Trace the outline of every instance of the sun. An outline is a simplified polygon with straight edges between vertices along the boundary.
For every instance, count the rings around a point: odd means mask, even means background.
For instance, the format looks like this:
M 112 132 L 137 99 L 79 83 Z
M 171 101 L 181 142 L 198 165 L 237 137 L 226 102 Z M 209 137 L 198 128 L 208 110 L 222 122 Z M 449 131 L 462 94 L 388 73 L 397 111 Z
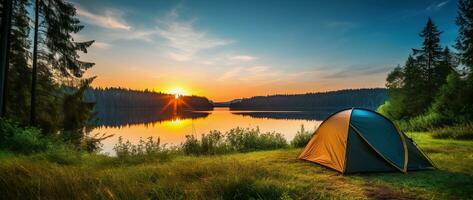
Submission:
M 167 91 L 167 93 L 174 95 L 176 99 L 180 97 L 180 96 L 184 96 L 188 94 L 187 91 L 182 88 L 178 87 L 174 87 L 176 88 L 172 88 Z

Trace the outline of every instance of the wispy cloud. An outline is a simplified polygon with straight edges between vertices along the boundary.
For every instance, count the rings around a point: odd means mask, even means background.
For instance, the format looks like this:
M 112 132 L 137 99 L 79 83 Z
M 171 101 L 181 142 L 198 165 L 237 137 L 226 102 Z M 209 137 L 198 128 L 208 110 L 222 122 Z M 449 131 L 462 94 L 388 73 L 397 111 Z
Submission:
M 221 81 L 229 80 L 235 78 L 239 76 L 242 70 L 242 67 L 235 67 L 237 68 L 232 68 L 232 69 L 224 73 L 216 80 Z
M 277 69 L 273 67 L 265 65 L 255 65 L 257 66 L 237 67 L 233 68 L 226 72 L 221 75 L 217 80 L 220 81 L 224 81 L 233 80 L 243 82 L 251 82 L 252 85 L 261 85 L 268 84 L 276 82 L 282 82 L 294 80 L 300 80 L 304 78 L 313 77 L 317 70 L 311 71 L 302 71 L 292 72 L 280 69 Z
M 435 2 L 429 5 L 426 9 L 427 10 L 437 10 L 441 8 L 450 2 L 448 1 L 450 0 L 446 0 L 446 1 L 439 2 Z
M 241 61 L 245 62 L 252 61 L 257 59 L 258 58 L 253 56 L 247 55 L 232 55 L 234 56 L 230 56 L 229 59 L 232 60 L 237 61 Z
M 392 69 L 392 67 L 382 66 L 369 64 L 371 65 L 357 66 L 351 66 L 341 70 L 339 70 L 333 73 L 329 73 L 328 75 L 324 76 L 324 78 L 332 79 L 343 78 L 352 77 L 367 76 L 376 74 L 385 73 Z
M 110 48 L 111 45 L 109 43 L 101 42 L 100 42 L 97 41 L 93 43 L 92 47 L 94 47 L 100 49 L 106 49 Z
M 123 13 L 123 12 L 116 10 L 105 10 L 103 14 L 104 15 L 93 13 L 79 6 L 76 6 L 77 12 L 77 13 L 81 18 L 81 20 L 85 21 L 85 22 L 106 28 L 114 29 L 118 29 L 129 30 L 132 28 L 122 19 Z
M 164 20 L 158 20 L 158 25 L 155 30 L 156 33 L 167 41 L 167 46 L 171 48 L 167 54 L 171 59 L 179 61 L 185 61 L 193 59 L 195 55 L 204 50 L 210 49 L 222 46 L 227 45 L 233 42 L 232 40 L 224 39 L 210 34 L 206 31 L 197 29 L 194 25 L 196 19 L 185 21 L 179 19 L 179 14 L 177 10 L 173 9 Z

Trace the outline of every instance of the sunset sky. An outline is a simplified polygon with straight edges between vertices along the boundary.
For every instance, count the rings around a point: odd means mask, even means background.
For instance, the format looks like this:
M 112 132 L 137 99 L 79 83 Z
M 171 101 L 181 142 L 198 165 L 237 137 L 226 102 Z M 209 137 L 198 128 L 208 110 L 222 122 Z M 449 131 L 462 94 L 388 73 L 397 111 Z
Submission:
M 80 20 L 87 26 L 76 36 L 76 40 L 97 40 L 87 55 L 83 55 L 83 60 L 95 62 L 96 66 L 88 72 L 87 76 L 99 76 L 92 85 L 103 87 L 124 87 L 138 89 L 152 89 L 166 92 L 180 87 L 189 94 L 206 96 L 215 101 L 225 101 L 237 98 L 280 93 L 301 93 L 364 87 L 383 87 L 387 73 L 398 64 L 402 64 L 413 48 L 422 45 L 418 34 L 430 15 L 443 33 L 441 38 L 444 45 L 453 45 L 457 30 L 454 23 L 456 12 L 456 1 L 381 1 L 377 0 L 351 1 L 242 1 L 181 1 L 93 0 L 74 0 Z

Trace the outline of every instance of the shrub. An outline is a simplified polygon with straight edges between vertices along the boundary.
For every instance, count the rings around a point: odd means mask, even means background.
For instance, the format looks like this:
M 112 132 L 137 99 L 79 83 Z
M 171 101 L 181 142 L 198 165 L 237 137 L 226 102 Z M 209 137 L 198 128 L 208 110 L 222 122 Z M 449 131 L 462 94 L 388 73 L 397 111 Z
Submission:
M 200 141 L 192 135 L 185 135 L 186 139 L 184 143 L 183 143 L 181 147 L 185 154 L 190 155 L 197 155 L 201 154 Z
M 301 125 L 301 128 L 297 133 L 291 142 L 291 146 L 296 147 L 305 147 L 306 145 L 312 137 L 312 132 L 306 131 L 304 125 Z
M 82 153 L 71 146 L 69 145 L 65 145 L 61 144 L 59 145 L 54 145 L 54 147 L 49 149 L 43 153 L 38 156 L 40 156 L 48 161 L 64 165 L 69 165 L 76 164 L 80 162 L 82 158 Z
M 124 142 L 122 138 L 123 137 L 119 137 L 118 143 L 112 148 L 115 150 L 117 158 L 123 161 L 135 162 L 139 162 L 149 160 L 153 160 L 157 159 L 162 160 L 166 160 L 170 158 L 170 155 L 173 150 L 172 148 L 166 148 L 166 145 L 161 145 L 159 137 L 156 141 L 153 137 L 148 137 L 147 141 L 140 139 L 139 144 L 133 144 L 129 141 Z
M 446 119 L 439 114 L 434 112 L 427 112 L 426 114 L 415 117 L 408 120 L 405 120 L 395 121 L 399 128 L 404 131 L 426 131 L 445 124 L 446 123 Z
M 432 132 L 432 137 L 435 138 L 440 138 L 445 139 L 443 138 L 458 139 L 473 140 L 473 123 L 468 123 L 466 124 L 461 124 L 453 126 L 441 128 L 439 128 L 431 130 Z
M 41 135 L 41 131 L 36 128 L 26 128 L 20 127 L 17 123 L 7 120 L 0 120 L 0 148 L 2 149 L 11 151 L 19 153 L 23 153 L 28 154 L 43 151 L 47 149 L 49 144 L 48 140 Z
M 279 133 L 273 132 L 261 133 L 258 127 L 255 129 L 245 128 L 241 128 L 237 127 L 237 128 L 232 129 L 226 133 L 226 141 L 231 148 L 236 151 L 241 152 L 246 152 L 258 150 L 265 150 L 281 148 L 287 147 L 287 142 L 285 138 Z
M 224 140 L 225 139 L 223 134 L 219 131 L 213 130 L 214 131 L 210 131 L 210 133 L 206 135 L 202 133 L 201 144 L 201 152 L 208 155 L 220 154 L 228 152 L 229 150 Z
M 208 134 L 203 134 L 200 140 L 191 135 L 186 135 L 186 140 L 181 147 L 184 153 L 188 155 L 210 155 L 227 153 L 232 152 L 246 152 L 258 150 L 267 150 L 287 147 L 287 142 L 282 134 L 273 132 L 261 133 L 259 129 L 241 128 L 237 127 L 228 131 L 224 134 L 218 131 L 212 131 Z

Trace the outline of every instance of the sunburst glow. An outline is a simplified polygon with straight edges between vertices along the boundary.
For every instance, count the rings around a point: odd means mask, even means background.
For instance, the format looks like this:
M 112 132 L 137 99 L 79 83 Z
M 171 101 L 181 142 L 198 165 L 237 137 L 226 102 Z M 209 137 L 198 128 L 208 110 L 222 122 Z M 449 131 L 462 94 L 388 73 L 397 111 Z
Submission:
M 167 89 L 167 93 L 172 94 L 174 95 L 176 99 L 180 97 L 181 96 L 183 96 L 188 95 L 187 91 L 180 87 L 174 87 L 176 88 L 172 88 L 168 90 Z

